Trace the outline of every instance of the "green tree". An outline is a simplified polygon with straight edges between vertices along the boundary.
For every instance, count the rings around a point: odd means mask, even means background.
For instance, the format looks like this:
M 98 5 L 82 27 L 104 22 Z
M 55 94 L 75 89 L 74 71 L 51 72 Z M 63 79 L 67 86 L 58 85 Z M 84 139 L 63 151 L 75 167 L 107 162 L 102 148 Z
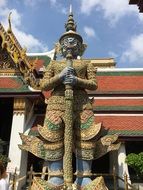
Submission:
M 143 152 L 142 152 L 138 154 L 133 153 L 129 154 L 126 158 L 126 163 L 132 168 L 133 168 L 138 176 L 143 177 Z
M 7 163 L 10 161 L 8 157 L 6 157 L 8 156 L 3 154 L 3 153 L 0 153 L 0 160 L 6 168 Z M 5 143 L 1 138 L 0 140 L 0 148 L 2 148 L 5 144 Z

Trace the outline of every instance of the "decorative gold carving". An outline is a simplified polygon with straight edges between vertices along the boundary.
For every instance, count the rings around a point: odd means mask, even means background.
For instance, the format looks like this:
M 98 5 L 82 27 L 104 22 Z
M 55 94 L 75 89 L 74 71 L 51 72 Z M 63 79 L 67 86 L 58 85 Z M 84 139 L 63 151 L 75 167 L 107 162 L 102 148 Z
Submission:
M 104 146 L 108 146 L 112 145 L 112 143 L 116 142 L 118 138 L 118 135 L 114 134 L 116 135 L 107 135 L 101 138 L 101 142 Z
M 103 177 L 101 176 L 102 177 L 98 177 L 90 183 L 82 188 L 84 190 L 108 190 L 108 189 L 105 184 Z
M 64 185 L 63 184 L 59 186 L 55 186 L 51 184 L 50 184 L 45 180 L 40 179 L 42 178 L 34 177 L 32 185 L 31 190 L 46 190 L 44 189 L 51 190 L 60 190 L 65 189 Z M 105 184 L 103 177 L 97 177 L 97 178 L 87 185 L 82 188 L 82 190 L 108 190 L 108 189 Z M 73 184 L 72 187 L 73 190 L 81 189 L 81 187 L 76 186 L 78 185 Z
M 61 142 L 52 143 L 48 143 L 43 145 L 44 148 L 48 150 L 56 150 L 62 148 L 64 146 L 63 141 L 59 141 Z
M 88 177 L 92 175 L 91 170 L 87 171 L 78 171 L 74 174 L 78 176 L 76 177 Z
M 20 134 L 20 136 L 22 140 L 23 144 L 21 145 L 19 145 L 19 147 L 21 150 L 25 150 L 30 152 L 36 156 L 45 160 L 51 160 L 53 161 L 62 159 L 64 151 L 63 142 L 59 142 L 53 143 L 46 141 L 43 140 L 36 137 L 26 135 L 22 134 Z
M 11 22 L 10 18 L 11 12 L 9 15 L 9 28 L 7 32 L 6 32 L 4 28 L 0 23 L 0 36 L 2 39 L 1 49 L 5 49 L 9 55 L 13 62 L 13 67 L 19 69 L 24 78 L 25 82 L 32 86 L 33 88 L 38 89 L 39 89 L 39 82 L 36 78 L 34 72 L 34 66 L 35 66 L 33 62 L 29 61 L 28 57 L 26 55 L 26 49 L 21 47 L 21 45 L 20 45 L 12 31 L 11 26 Z M 10 66 L 8 65 L 10 64 L 5 64 L 6 67 Z
M 52 177 L 57 176 L 55 177 L 60 176 L 62 177 L 63 175 L 63 170 L 58 170 L 54 171 L 48 170 L 48 173 L 50 177 Z
M 10 12 L 8 18 L 9 27 L 7 32 L 12 32 L 11 23 L 11 16 L 12 12 Z
M 76 148 L 81 149 L 94 149 L 96 146 L 96 142 L 94 141 L 76 141 Z
M 0 76 L 21 76 L 21 73 L 17 70 L 11 69 L 7 69 L 5 70 L 0 70 Z
M 19 114 L 21 114 L 25 112 L 25 109 L 26 103 L 24 98 L 15 98 L 14 101 L 14 113 Z
M 76 156 L 81 159 L 88 160 L 94 160 L 95 156 L 95 149 L 86 149 L 76 148 L 75 151 Z
M 81 140 L 81 147 L 78 143 L 77 146 L 76 150 L 75 148 L 75 153 L 78 158 L 87 160 L 91 160 L 95 159 L 95 160 L 101 157 L 107 153 L 114 150 L 118 150 L 120 146 L 120 143 L 115 142 L 117 141 L 117 135 L 108 135 L 106 136 L 105 136 L 101 138 L 97 141 L 95 141 L 95 143 L 91 141 L 83 142 Z
M 61 56 L 61 46 L 59 42 L 58 41 L 55 45 L 55 55 L 60 54 Z
M 101 123 L 95 124 L 95 123 L 86 129 L 84 129 L 78 128 L 76 134 L 78 137 L 79 138 L 82 140 L 88 140 L 93 138 L 97 136 L 98 135 L 99 136 L 101 129 Z
M 73 178 L 72 158 L 72 154 L 73 148 L 72 150 L 73 144 L 73 92 L 71 88 L 72 87 L 67 86 L 67 88 L 65 92 L 65 113 L 64 118 L 65 126 L 64 143 L 65 147 L 64 162 L 64 181 L 67 186 L 71 186 Z
M 55 130 L 56 131 L 48 130 L 46 126 L 43 126 L 43 127 L 39 125 L 38 126 L 38 130 L 40 135 L 45 139 L 51 142 L 56 142 L 61 140 L 62 138 L 63 140 L 64 133 L 63 129 Z
M 0 69 L 4 71 L 3 72 L 7 71 L 5 70 L 16 69 L 16 66 L 11 58 L 6 50 L 7 49 L 2 49 L 0 45 Z

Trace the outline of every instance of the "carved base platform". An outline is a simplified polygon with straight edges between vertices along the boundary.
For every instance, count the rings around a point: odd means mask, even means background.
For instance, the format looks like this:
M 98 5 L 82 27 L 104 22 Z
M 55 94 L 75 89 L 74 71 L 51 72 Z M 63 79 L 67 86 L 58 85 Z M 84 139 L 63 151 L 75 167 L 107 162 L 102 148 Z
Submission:
M 49 183 L 45 180 L 40 179 L 42 178 L 34 177 L 33 182 L 31 189 L 32 190 L 62 190 L 63 189 L 63 185 L 61 186 L 52 186 L 51 184 L 47 184 Z
M 89 184 L 82 188 L 82 190 L 108 190 L 108 189 L 105 184 L 104 179 L 102 176 L 100 177 L 98 177 Z
M 73 184 L 73 188 L 71 189 L 76 190 L 108 190 L 108 189 L 105 184 L 103 177 L 101 176 L 102 177 L 98 177 L 89 184 L 82 188 L 75 186 L 75 184 Z M 52 186 L 47 183 L 47 181 L 43 180 L 40 178 L 35 177 L 33 180 L 33 184 L 32 185 L 31 190 L 64 190 L 66 189 L 62 186 L 58 187 Z

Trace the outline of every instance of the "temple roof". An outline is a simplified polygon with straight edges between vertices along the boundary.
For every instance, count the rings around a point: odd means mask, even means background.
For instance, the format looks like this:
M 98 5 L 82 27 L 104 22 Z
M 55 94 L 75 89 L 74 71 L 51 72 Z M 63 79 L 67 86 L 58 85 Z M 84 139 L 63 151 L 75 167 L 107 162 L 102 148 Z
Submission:
M 35 64 L 35 68 L 37 72 L 39 71 L 43 71 L 43 68 L 48 66 L 48 65 L 50 62 L 51 58 L 45 55 L 28 55 L 28 57 L 30 61 L 30 62 L 34 62 Z
M 98 84 L 98 89 L 95 91 L 89 92 L 89 94 L 93 94 L 95 95 L 99 94 L 103 95 L 107 94 L 109 95 L 118 94 L 122 95 L 129 94 L 143 94 L 143 70 L 141 69 L 136 69 L 132 70 L 128 69 L 112 69 L 108 70 L 104 69 L 105 70 L 100 70 L 97 72 L 97 76 L 96 76 Z
M 17 96 L 30 97 L 28 98 L 33 97 L 41 97 L 41 92 L 37 90 L 37 91 L 32 89 L 31 87 L 26 84 L 25 83 L 22 76 L 11 76 L 7 77 L 3 76 L 0 76 L 0 97 L 12 97 Z
M 135 99 L 137 98 L 127 99 L 130 97 L 126 97 L 126 99 L 121 99 L 119 96 L 118 98 L 106 99 L 100 99 L 102 98 L 98 99 L 94 98 L 93 104 L 93 108 L 94 112 L 98 113 L 99 112 L 115 112 L 113 113 L 118 112 L 143 112 L 143 99 Z
M 103 128 L 104 126 L 106 130 L 110 130 L 107 132 L 110 134 L 117 134 L 121 137 L 126 136 L 142 136 L 143 138 L 143 123 L 142 114 L 141 116 L 139 115 L 131 116 L 133 115 L 102 115 L 95 115 L 96 117 L 95 121 L 98 122 L 102 122 Z
M 36 56 L 34 56 L 34 54 L 27 56 L 26 51 L 26 49 L 22 48 L 20 44 L 14 34 L 12 30 L 11 31 L 11 27 L 10 18 L 9 20 L 9 29 L 6 31 L 2 24 L 0 22 L 0 68 L 0 72 L 1 74 L 6 76 L 9 71 L 12 70 L 10 71 L 14 70 L 13 74 L 17 73 L 19 72 L 23 78 L 24 83 L 32 87 L 37 90 L 38 89 L 40 88 L 39 83 L 39 78 L 42 76 L 40 75 L 39 77 L 39 68 L 43 67 L 43 65 L 46 67 L 50 60 L 50 57 L 45 54 L 39 54 Z M 50 53 L 54 55 L 54 51 Z
M 0 77 L 0 93 L 3 92 L 9 92 L 7 93 L 14 92 L 30 92 L 30 90 L 27 85 L 23 83 L 23 81 L 22 77 L 18 76 L 20 77 L 15 76 L 17 77 L 14 76 L 12 77 Z

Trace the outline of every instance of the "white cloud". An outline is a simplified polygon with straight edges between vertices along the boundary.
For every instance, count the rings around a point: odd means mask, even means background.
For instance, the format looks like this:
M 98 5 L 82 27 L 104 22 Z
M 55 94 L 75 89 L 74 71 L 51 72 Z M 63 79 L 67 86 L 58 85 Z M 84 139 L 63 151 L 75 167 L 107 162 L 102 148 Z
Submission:
M 59 12 L 63 14 L 67 14 L 67 8 L 63 5 L 65 4 L 61 3 L 57 0 L 23 0 L 24 4 L 27 6 L 31 6 L 32 8 L 35 7 L 33 8 L 37 7 L 36 8 L 40 5 L 39 4 L 43 3 L 47 3 L 47 7 L 48 5 L 48 3 L 55 9 Z
M 128 47 L 122 55 L 121 58 L 121 62 L 128 63 L 139 64 L 140 66 L 143 65 L 143 33 L 139 34 L 141 35 L 137 35 L 133 37 L 132 38 L 129 43 L 128 45 L 129 49 Z
M 4 7 L 6 5 L 7 1 L 8 0 L 0 0 L 0 8 Z
M 100 2 L 100 0 L 87 0 L 89 1 L 85 0 L 80 0 L 81 2 L 81 12 L 87 14 L 88 16 L 95 7 L 96 9 L 96 6 L 98 6 Z
M 117 22 L 120 18 L 126 15 L 134 13 L 137 15 L 139 15 L 137 6 L 133 6 L 129 5 L 129 4 L 128 0 L 87 0 L 80 0 L 81 6 L 81 12 L 87 15 L 92 14 L 90 13 L 96 9 L 101 10 L 102 10 L 104 14 L 104 17 L 109 20 L 113 24 Z
M 40 41 L 32 35 L 30 34 L 24 33 L 26 32 L 21 31 L 17 28 L 13 28 L 13 31 L 18 40 L 23 47 L 26 47 L 28 52 L 35 52 L 42 51 L 46 51 L 48 50 L 47 46 Z
M 47 1 L 45 0 L 23 0 L 24 4 L 27 6 L 31 6 L 32 7 L 36 6 L 40 3 Z
M 93 28 L 86 26 L 84 27 L 84 31 L 88 38 L 89 37 L 95 37 L 95 32 Z
M 59 12 L 63 14 L 67 14 L 67 11 L 68 13 L 66 6 L 65 8 L 64 4 L 61 3 L 56 0 L 49 0 L 51 5 L 52 6 Z
M 35 52 L 47 51 L 48 49 L 48 47 L 38 39 L 31 34 L 25 33 L 25 32 L 21 30 L 22 26 L 21 19 L 21 14 L 15 9 L 9 9 L 7 6 L 6 1 L 3 0 L 0 0 L 0 15 L 0 19 L 5 28 L 8 28 L 8 23 L 7 19 L 10 12 L 12 12 L 11 18 L 12 22 L 12 29 L 14 33 L 22 47 L 26 47 L 29 52 Z M 1 3 L 3 5 L 3 7 L 1 7 Z M 2 1 L 3 1 L 3 4 L 1 2 Z

